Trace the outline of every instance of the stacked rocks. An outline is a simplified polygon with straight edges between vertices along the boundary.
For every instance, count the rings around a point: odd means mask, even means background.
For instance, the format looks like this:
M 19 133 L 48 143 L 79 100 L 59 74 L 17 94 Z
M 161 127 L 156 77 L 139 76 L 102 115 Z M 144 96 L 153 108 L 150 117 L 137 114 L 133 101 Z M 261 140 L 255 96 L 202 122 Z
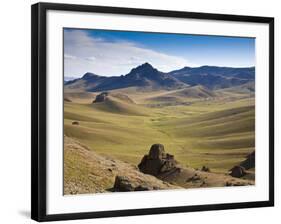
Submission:
M 157 177 L 158 176 L 164 173 L 172 170 L 177 168 L 176 167 L 177 163 L 173 155 L 164 152 L 164 146 L 161 144 L 155 144 L 151 146 L 151 147 L 148 155 L 144 155 L 138 167 L 140 171 L 146 174 L 149 174 Z

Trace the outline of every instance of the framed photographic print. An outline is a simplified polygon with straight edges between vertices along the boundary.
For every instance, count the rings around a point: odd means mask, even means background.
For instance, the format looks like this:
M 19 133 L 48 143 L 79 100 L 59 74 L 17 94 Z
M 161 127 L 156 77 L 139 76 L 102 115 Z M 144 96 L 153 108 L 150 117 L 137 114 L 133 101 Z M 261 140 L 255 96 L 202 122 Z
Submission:
M 32 5 L 32 218 L 38 221 L 45 221 L 90 218 L 197 211 L 274 206 L 274 18 L 143 9 L 45 3 Z

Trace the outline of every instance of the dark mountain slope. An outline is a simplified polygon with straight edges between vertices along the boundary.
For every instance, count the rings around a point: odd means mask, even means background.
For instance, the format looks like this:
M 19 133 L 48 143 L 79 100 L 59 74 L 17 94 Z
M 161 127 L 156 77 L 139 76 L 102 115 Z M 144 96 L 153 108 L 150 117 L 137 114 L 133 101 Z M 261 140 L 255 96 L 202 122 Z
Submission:
M 227 88 L 230 87 L 244 84 L 251 81 L 255 81 L 255 67 L 243 68 L 220 67 L 212 66 L 202 66 L 194 68 L 189 67 L 185 67 L 179 70 L 176 70 L 169 73 L 171 75 L 183 82 L 190 85 L 203 85 L 211 89 Z
M 255 67 L 236 68 L 230 67 L 207 66 L 206 66 L 203 66 L 199 67 L 185 67 L 181 69 L 173 71 L 168 74 L 170 74 L 174 76 L 178 76 L 190 74 L 191 75 L 200 75 L 205 74 L 214 75 L 218 75 L 228 77 L 233 77 L 245 79 L 252 79 L 252 81 L 255 77 Z
M 86 72 L 81 78 L 75 79 L 65 82 L 65 87 L 68 89 L 77 89 L 86 90 L 91 89 L 96 87 L 107 79 L 108 79 L 108 77 L 102 76 L 97 75 L 89 72 Z
M 235 86 L 242 85 L 255 80 L 255 67 L 243 68 L 234 68 L 210 66 L 205 66 L 193 68 L 189 67 L 185 67 L 179 70 L 176 70 L 169 73 L 164 73 L 154 68 L 149 63 L 145 63 L 133 69 L 127 74 L 119 76 L 111 77 L 99 76 L 92 73 L 87 73 L 81 78 L 69 81 L 65 83 L 66 90 L 79 90 L 93 92 L 97 92 L 132 87 L 156 89 L 165 89 L 167 90 L 183 88 L 189 86 L 201 85 L 211 89 L 229 88 Z
M 159 71 L 151 66 L 150 64 L 146 63 L 135 68 L 133 69 L 127 75 L 118 77 L 113 77 L 116 79 L 108 79 L 97 87 L 92 90 L 95 91 L 100 91 L 116 89 L 122 88 L 133 87 L 148 87 L 156 89 L 163 89 L 161 88 L 167 89 L 180 88 L 186 86 L 186 85 L 170 75 Z
M 150 64 L 146 63 L 131 70 L 127 75 L 123 75 L 118 77 L 108 77 L 98 76 L 91 73 L 86 73 L 82 78 L 67 82 L 65 87 L 71 89 L 75 88 L 82 89 L 93 92 L 102 91 L 131 87 L 147 87 L 155 89 L 170 89 L 179 88 L 183 87 L 187 85 L 168 74 L 161 72 L 154 68 Z

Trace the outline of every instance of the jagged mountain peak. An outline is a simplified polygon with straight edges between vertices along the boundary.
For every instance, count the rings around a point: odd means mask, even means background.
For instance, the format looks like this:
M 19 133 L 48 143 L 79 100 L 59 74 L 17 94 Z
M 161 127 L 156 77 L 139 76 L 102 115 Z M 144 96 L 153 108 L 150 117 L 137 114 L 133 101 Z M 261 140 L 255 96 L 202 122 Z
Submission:
M 66 88 L 71 88 L 84 89 L 91 92 L 99 91 L 103 91 L 131 87 L 137 87 L 144 88 L 148 87 L 154 89 L 177 89 L 189 86 L 201 85 L 210 89 L 214 89 L 227 88 L 244 84 L 255 80 L 255 67 L 238 68 L 226 67 L 211 66 L 191 67 L 187 67 L 167 73 L 162 72 L 153 67 L 150 63 L 146 62 L 132 69 L 128 74 L 120 76 L 114 76 L 110 77 L 106 76 L 100 76 L 90 72 L 85 73 L 82 78 L 66 82 Z
M 153 72 L 154 73 L 158 71 L 157 69 L 156 69 L 150 64 L 146 62 L 146 63 L 140 65 L 132 69 L 128 75 L 130 74 L 141 73 L 141 74 L 145 73 L 149 73 Z

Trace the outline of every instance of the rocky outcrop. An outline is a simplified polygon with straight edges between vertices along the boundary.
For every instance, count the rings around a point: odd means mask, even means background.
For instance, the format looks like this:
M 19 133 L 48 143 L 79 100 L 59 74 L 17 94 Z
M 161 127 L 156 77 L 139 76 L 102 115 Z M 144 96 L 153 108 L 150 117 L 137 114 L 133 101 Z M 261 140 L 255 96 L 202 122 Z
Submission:
M 152 145 L 148 154 L 143 156 L 142 160 L 138 166 L 140 171 L 144 173 L 152 175 L 165 182 L 185 188 L 213 187 L 233 186 L 252 185 L 254 182 L 250 180 L 246 180 L 230 176 L 228 174 L 224 174 L 211 172 L 210 167 L 204 166 L 200 169 L 196 169 L 182 165 L 176 161 L 173 155 L 166 153 L 162 144 L 155 144 Z M 243 169 L 240 174 L 240 175 L 236 168 L 233 171 L 233 175 L 238 176 L 243 175 Z
M 117 93 L 105 92 L 103 92 L 101 93 L 96 96 L 94 101 L 92 102 L 95 103 L 99 103 L 112 100 L 118 100 L 126 103 L 135 104 L 135 102 L 130 98 L 126 95 L 125 94 Z
M 209 172 L 204 172 L 200 170 L 196 170 L 190 167 L 182 166 L 176 162 L 173 156 L 165 153 L 163 145 L 157 144 L 152 147 L 145 161 L 160 161 L 161 166 L 156 166 L 158 171 L 157 177 L 141 172 L 136 166 L 111 157 L 97 154 L 95 151 L 87 147 L 74 139 L 64 135 L 64 195 L 73 194 L 93 193 L 112 192 L 122 192 L 141 191 L 188 188 L 209 187 L 237 186 L 254 184 L 254 181 L 237 178 L 227 175 Z M 144 165 L 148 162 L 143 162 Z M 155 165 L 149 164 L 153 167 Z M 148 168 L 149 166 L 143 166 Z
M 107 98 L 109 94 L 107 93 L 109 92 L 104 92 L 100 93 L 100 94 L 96 96 L 95 101 L 94 99 L 93 103 L 98 103 L 106 101 Z
M 157 177 L 158 176 L 167 172 L 169 172 L 177 169 L 176 164 L 177 166 L 177 163 L 173 155 L 164 152 L 164 146 L 161 144 L 155 144 L 151 146 L 151 147 L 148 155 L 144 155 L 144 156 L 138 166 L 141 172 L 152 175 Z

